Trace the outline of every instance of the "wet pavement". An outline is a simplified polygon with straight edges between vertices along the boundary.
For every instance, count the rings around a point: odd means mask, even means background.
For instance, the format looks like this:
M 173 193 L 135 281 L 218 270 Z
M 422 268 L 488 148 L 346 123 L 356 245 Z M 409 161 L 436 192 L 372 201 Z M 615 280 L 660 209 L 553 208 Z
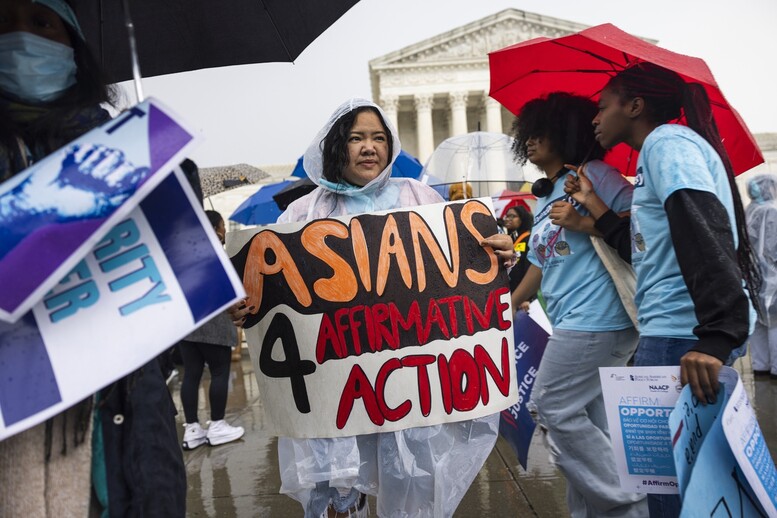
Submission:
M 225 419 L 232 424 L 243 426 L 247 431 L 240 441 L 214 447 L 204 446 L 184 454 L 187 471 L 187 517 L 303 517 L 302 507 L 295 501 L 278 493 L 280 482 L 277 459 L 277 439 L 262 432 L 260 411 L 261 400 L 248 353 L 244 348 L 242 361 L 232 363 L 230 390 Z M 556 517 L 566 515 L 564 479 L 550 463 L 547 450 L 538 431 L 535 435 L 529 453 L 529 471 L 523 470 L 509 445 L 501 438 L 455 513 L 454 517 Z M 761 378 L 753 379 L 748 355 L 736 364 L 758 416 L 760 425 L 773 458 L 777 458 L 777 379 Z M 199 395 L 199 417 L 203 423 L 209 416 L 207 400 L 208 378 L 206 369 Z M 179 396 L 180 376 L 171 383 L 174 401 L 179 410 L 178 421 L 183 423 L 183 413 Z M 182 423 L 178 431 L 182 436 Z M 370 508 L 375 509 L 374 500 Z

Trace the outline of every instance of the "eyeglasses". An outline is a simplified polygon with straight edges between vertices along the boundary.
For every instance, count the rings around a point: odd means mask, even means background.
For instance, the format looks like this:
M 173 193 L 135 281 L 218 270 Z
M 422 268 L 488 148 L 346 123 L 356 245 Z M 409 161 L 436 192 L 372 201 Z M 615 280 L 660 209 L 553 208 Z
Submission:
M 508 214 L 504 216 L 503 215 L 503 219 L 515 219 L 520 217 L 517 215 L 512 214 Z

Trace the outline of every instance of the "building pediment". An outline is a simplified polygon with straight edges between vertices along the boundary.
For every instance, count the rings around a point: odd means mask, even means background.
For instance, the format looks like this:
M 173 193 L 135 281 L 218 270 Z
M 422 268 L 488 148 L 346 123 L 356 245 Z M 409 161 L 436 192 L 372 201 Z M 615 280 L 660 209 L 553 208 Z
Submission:
M 541 36 L 553 38 L 562 36 L 582 30 L 589 26 L 514 9 L 508 9 L 493 15 L 401 49 L 370 61 L 370 68 L 374 70 L 435 65 L 473 61 L 487 62 L 489 52 L 523 41 Z

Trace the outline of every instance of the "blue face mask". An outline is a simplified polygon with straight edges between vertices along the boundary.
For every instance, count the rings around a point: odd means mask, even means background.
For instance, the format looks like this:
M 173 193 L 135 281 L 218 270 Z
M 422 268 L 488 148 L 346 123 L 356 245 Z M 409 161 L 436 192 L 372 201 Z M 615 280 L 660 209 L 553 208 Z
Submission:
M 76 67 L 73 48 L 27 32 L 14 32 L 0 35 L 0 90 L 5 92 L 21 100 L 35 103 L 48 102 L 56 99 L 76 83 Z

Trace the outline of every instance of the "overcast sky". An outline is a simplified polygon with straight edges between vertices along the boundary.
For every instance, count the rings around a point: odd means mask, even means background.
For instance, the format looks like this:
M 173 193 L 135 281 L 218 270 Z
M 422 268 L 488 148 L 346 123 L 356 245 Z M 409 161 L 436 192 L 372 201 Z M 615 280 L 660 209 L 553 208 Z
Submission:
M 295 64 L 273 63 L 220 68 L 146 79 L 143 84 L 146 95 L 158 98 L 204 134 L 205 139 L 191 157 L 202 167 L 246 163 L 256 166 L 296 162 L 331 112 L 343 101 L 352 96 L 371 98 L 368 61 L 508 8 L 513 8 L 589 25 L 611 22 L 626 32 L 653 39 L 667 49 L 705 59 L 730 103 L 738 110 L 753 133 L 777 131 L 777 0 L 469 0 L 361 0 L 302 53 Z

